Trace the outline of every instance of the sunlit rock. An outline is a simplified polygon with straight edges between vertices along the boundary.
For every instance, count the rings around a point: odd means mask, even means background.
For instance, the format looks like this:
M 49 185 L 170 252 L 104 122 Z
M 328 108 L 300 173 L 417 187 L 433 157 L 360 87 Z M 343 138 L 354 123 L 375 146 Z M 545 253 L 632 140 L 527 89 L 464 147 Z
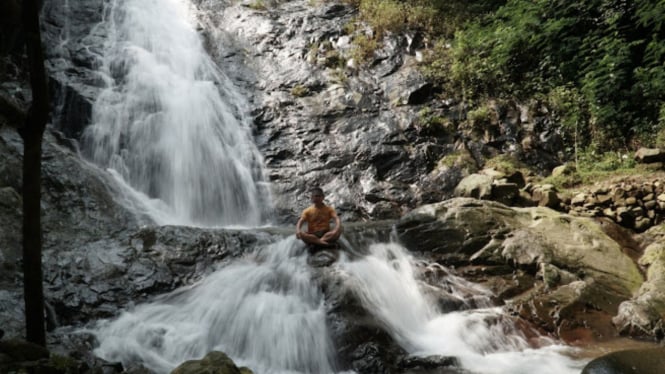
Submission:
M 609 326 L 609 318 L 617 313 L 620 302 L 631 299 L 642 283 L 643 278 L 635 263 L 622 252 L 622 247 L 602 231 L 601 226 L 589 219 L 565 215 L 546 208 L 509 208 L 496 202 L 457 198 L 440 203 L 421 207 L 401 218 L 396 227 L 400 240 L 411 250 L 446 264 L 455 264 L 459 271 L 465 272 L 465 267 L 476 266 L 492 267 L 507 264 L 513 265 L 514 272 L 524 271 L 540 280 L 528 286 L 530 290 L 509 301 L 513 310 L 551 331 L 587 322 L 580 321 L 589 307 L 608 316 L 594 328 L 605 334 Z M 478 279 L 487 282 L 490 275 L 484 271 Z M 595 325 L 590 317 L 588 325 Z

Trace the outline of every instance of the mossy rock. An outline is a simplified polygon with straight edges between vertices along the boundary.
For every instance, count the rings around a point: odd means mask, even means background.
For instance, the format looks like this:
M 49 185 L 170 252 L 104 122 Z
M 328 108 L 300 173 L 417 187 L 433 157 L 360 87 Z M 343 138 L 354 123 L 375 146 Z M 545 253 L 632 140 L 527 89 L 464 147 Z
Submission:
M 245 367 L 241 368 L 237 367 L 231 358 L 228 357 L 225 353 L 217 351 L 209 352 L 202 360 L 191 360 L 183 363 L 171 372 L 171 374 L 252 374 L 251 370 Z

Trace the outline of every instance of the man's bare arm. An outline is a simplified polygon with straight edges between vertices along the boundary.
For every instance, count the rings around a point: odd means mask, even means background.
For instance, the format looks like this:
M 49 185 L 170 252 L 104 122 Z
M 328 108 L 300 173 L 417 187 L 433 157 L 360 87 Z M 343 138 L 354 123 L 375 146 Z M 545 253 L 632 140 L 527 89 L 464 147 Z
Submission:
M 340 216 L 335 216 L 334 219 L 335 229 L 332 231 L 335 232 L 337 235 L 337 233 L 341 233 L 342 228 L 341 221 L 339 217 Z
M 296 237 L 299 238 L 300 238 L 301 232 L 301 228 L 304 222 L 304 219 L 301 217 L 298 221 L 296 225 Z

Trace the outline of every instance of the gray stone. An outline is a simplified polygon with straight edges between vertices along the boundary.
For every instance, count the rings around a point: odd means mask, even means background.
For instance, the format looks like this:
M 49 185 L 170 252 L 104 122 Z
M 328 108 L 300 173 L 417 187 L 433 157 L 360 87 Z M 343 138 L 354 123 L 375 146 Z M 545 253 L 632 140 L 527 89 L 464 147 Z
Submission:
M 653 148 L 646 148 L 642 147 L 637 150 L 635 154 L 635 159 L 640 163 L 644 163 L 646 164 L 650 163 L 661 162 L 665 160 L 665 153 L 661 149 Z
M 472 197 L 480 199 L 489 199 L 492 194 L 492 183 L 494 178 L 491 176 L 483 174 L 471 174 L 460 181 L 460 182 L 455 189 L 455 196 L 462 197 Z

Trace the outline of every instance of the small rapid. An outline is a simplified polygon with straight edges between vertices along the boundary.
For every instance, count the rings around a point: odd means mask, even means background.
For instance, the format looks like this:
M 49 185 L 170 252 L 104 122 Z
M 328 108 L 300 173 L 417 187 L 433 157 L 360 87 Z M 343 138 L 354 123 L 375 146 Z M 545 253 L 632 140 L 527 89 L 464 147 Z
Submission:
M 92 122 L 82 135 L 82 153 L 96 164 L 111 171 L 122 186 L 128 187 L 124 199 L 135 201 L 137 213 L 147 213 L 159 224 L 191 225 L 208 227 L 223 226 L 255 226 L 263 223 L 270 209 L 270 198 L 262 166 L 262 158 L 253 141 L 250 129 L 251 118 L 246 100 L 230 80 L 208 55 L 196 30 L 192 6 L 187 0 L 113 0 L 106 3 L 103 22 L 98 27 L 103 28 L 108 36 L 103 47 L 103 63 L 98 73 L 106 86 L 93 105 Z

